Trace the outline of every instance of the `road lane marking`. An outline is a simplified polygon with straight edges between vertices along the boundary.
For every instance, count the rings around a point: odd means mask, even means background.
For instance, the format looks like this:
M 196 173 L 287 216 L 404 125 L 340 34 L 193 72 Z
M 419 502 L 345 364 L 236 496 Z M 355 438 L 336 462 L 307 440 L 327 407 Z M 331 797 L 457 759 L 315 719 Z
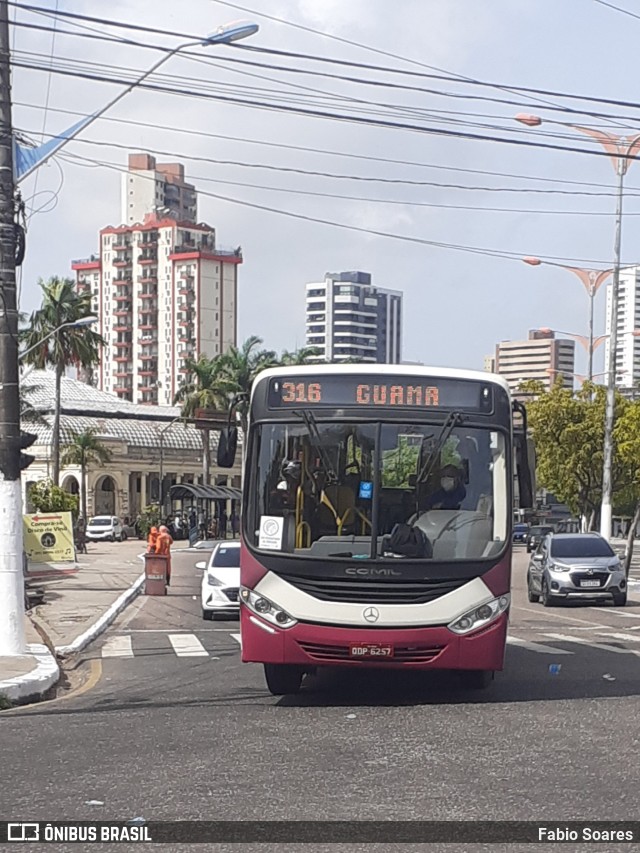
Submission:
M 114 657 L 122 657 L 131 658 L 134 656 L 132 646 L 132 637 L 121 635 L 109 637 L 103 645 L 101 654 L 103 658 Z
M 546 617 L 549 620 L 554 621 L 557 619 L 574 622 L 579 622 L 590 626 L 594 626 L 594 623 L 588 620 L 572 617 L 564 616 L 557 612 L 557 607 L 553 613 L 551 613 L 545 608 L 544 610 L 536 610 L 532 608 L 529 608 L 518 606 L 510 608 L 513 609 L 520 610 L 526 612 L 533 613 L 542 618 Z M 605 625 L 599 627 L 610 627 Z
M 609 652 L 625 654 L 631 654 L 636 656 L 640 656 L 640 651 L 629 649 L 616 647 L 616 646 L 603 643 L 597 643 L 582 639 L 566 635 L 551 633 L 545 633 L 543 636 L 569 643 L 574 643 L 584 645 L 594 649 L 604 650 Z
M 182 657 L 201 656 L 209 656 L 209 654 L 194 634 L 169 634 L 168 638 L 177 656 Z
M 126 629 L 122 632 L 123 634 L 146 633 L 156 633 L 167 634 L 171 633 L 175 634 L 188 633 L 193 633 L 193 629 L 164 628 L 166 629 Z M 228 633 L 229 629 L 227 628 L 197 628 L 197 633 L 210 632 L 219 632 Z
M 558 655 L 573 655 L 573 652 L 525 640 L 516 637 L 510 636 L 507 639 L 507 643 L 519 646 L 533 652 Z
M 237 633 L 231 633 L 231 637 L 235 640 L 236 640 L 239 645 L 241 646 L 241 634 Z

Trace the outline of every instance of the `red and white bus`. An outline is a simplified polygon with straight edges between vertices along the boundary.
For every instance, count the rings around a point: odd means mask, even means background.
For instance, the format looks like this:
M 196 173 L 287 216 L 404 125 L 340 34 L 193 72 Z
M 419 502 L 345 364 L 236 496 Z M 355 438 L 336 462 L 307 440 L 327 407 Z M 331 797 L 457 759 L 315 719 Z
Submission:
M 511 400 L 507 384 L 497 375 L 453 369 L 351 364 L 277 368 L 264 371 L 255 380 L 250 400 L 243 495 L 240 606 L 242 661 L 263 663 L 268 688 L 275 695 L 297 693 L 304 675 L 321 667 L 370 667 L 457 670 L 467 687 L 484 687 L 503 665 L 509 611 L 514 493 L 518 489 L 520 507 L 530 505 L 534 489 L 531 453 L 523 405 Z M 236 442 L 234 426 L 221 436 L 218 463 L 230 467 Z

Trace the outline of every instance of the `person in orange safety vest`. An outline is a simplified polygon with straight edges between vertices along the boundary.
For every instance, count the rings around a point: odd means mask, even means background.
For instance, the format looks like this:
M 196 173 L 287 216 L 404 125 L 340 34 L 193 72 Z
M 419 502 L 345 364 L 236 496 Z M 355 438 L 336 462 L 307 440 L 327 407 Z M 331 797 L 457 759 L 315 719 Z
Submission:
M 163 525 L 159 529 L 159 534 L 156 543 L 156 547 L 155 554 L 167 557 L 167 585 L 170 585 L 171 573 L 171 545 L 173 544 L 173 540 L 169 532 L 167 527 Z
M 147 542 L 148 542 L 147 553 L 152 554 L 156 552 L 156 545 L 159 534 L 158 529 L 153 525 L 150 529 Z

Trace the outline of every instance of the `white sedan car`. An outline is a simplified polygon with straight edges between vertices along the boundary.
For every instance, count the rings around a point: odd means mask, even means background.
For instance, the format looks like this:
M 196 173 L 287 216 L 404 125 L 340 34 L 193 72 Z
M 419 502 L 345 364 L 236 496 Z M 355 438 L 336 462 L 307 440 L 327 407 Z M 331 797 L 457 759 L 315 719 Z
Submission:
M 197 562 L 196 568 L 204 570 L 202 581 L 201 595 L 203 620 L 213 620 L 216 614 L 233 618 L 237 617 L 239 610 L 240 562 L 240 543 L 236 541 L 222 541 L 214 548 L 208 562 Z

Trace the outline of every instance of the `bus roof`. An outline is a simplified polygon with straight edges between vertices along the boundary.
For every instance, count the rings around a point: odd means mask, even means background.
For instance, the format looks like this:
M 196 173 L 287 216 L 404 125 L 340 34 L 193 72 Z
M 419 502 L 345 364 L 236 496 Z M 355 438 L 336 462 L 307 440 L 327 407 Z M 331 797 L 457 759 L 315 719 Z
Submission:
M 510 390 L 506 381 L 499 375 L 482 371 L 474 371 L 465 369 L 434 367 L 417 365 L 360 363 L 351 363 L 347 364 L 328 364 L 294 365 L 267 369 L 258 374 L 252 390 L 252 397 L 258 382 L 277 377 L 306 376 L 316 377 L 335 374 L 354 374 L 373 377 L 389 375 L 396 376 L 442 378 L 468 380 L 492 384 L 501 387 L 510 397 Z

